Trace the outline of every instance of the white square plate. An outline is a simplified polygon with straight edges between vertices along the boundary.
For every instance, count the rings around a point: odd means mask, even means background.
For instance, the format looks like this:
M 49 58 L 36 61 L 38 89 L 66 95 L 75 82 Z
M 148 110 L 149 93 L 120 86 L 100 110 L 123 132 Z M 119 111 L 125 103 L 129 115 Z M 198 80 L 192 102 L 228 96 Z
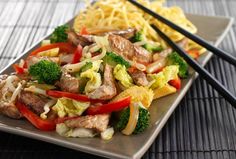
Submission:
M 112 158 L 139 158 L 143 155 L 153 142 L 160 131 L 167 121 L 170 116 L 177 106 L 180 101 L 184 96 L 189 88 L 196 77 L 196 73 L 192 72 L 191 76 L 183 81 L 182 87 L 181 91 L 169 96 L 153 101 L 151 108 L 150 106 L 151 118 L 151 125 L 144 133 L 137 135 L 125 136 L 119 133 L 115 134 L 112 140 L 108 141 L 101 140 L 100 138 L 65 138 L 60 136 L 55 132 L 46 132 L 40 131 L 35 128 L 29 123 L 25 120 L 14 120 L 4 116 L 0 116 L 0 130 L 11 133 L 24 136 L 35 139 L 44 141 L 62 146 L 84 152 L 90 153 L 101 156 Z M 188 18 L 198 27 L 198 35 L 209 41 L 213 42 L 217 46 L 221 42 L 232 25 L 234 19 L 226 17 L 203 16 L 197 15 L 190 15 L 189 13 Z M 18 58 L 1 71 L 1 74 L 9 73 L 13 71 L 11 67 L 12 63 L 18 62 L 20 58 L 26 57 L 32 50 L 40 45 L 41 40 L 24 53 Z M 197 60 L 203 65 L 207 63 L 211 57 L 211 53 L 206 53 Z M 68 23 L 72 24 L 73 19 Z M 42 38 L 42 40 L 48 37 L 49 36 Z

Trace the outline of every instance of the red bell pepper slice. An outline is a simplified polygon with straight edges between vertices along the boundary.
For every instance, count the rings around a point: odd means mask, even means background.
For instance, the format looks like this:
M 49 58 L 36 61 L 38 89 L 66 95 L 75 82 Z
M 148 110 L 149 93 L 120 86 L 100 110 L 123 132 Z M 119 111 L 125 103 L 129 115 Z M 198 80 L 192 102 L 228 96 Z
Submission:
M 86 28 L 87 27 L 82 27 L 80 33 L 82 35 L 88 35 L 89 34 Z
M 31 111 L 22 103 L 18 101 L 17 100 L 16 106 L 22 115 L 27 119 L 37 128 L 44 131 L 51 131 L 55 130 L 56 126 L 56 123 L 54 121 L 48 120 L 44 120 L 42 119 L 37 115 Z
M 24 63 L 23 68 L 27 68 L 28 66 L 27 67 L 27 62 L 25 60 Z
M 21 67 L 17 64 L 13 64 L 13 67 L 16 73 L 19 74 L 23 74 L 24 72 L 24 68 Z
M 72 93 L 60 91 L 50 90 L 48 90 L 46 91 L 47 95 L 48 95 L 52 97 L 59 98 L 64 97 L 72 99 L 79 101 L 90 102 L 102 102 L 102 100 L 92 99 L 91 99 L 84 95 Z
M 178 91 L 181 87 L 181 80 L 178 76 L 176 79 L 172 80 L 171 79 L 168 83 L 172 86 L 176 88 Z
M 96 106 L 91 106 L 86 110 L 88 111 L 86 111 L 88 115 L 104 114 L 109 113 L 116 111 L 122 110 L 124 108 L 128 106 L 129 106 L 129 105 L 131 101 L 131 97 L 126 97 L 128 98 L 125 98 L 116 102 L 114 102 L 102 105 Z
M 36 49 L 32 52 L 31 52 L 30 56 L 34 56 L 38 54 L 40 52 L 48 50 L 59 47 L 59 48 L 61 52 L 72 53 L 74 52 L 76 48 L 74 47 L 69 43 L 65 43 L 61 42 L 62 43 L 55 43 L 43 46 L 40 47 Z
M 195 49 L 193 49 L 186 52 L 193 58 L 196 59 L 200 56 L 199 50 Z
M 78 63 L 80 60 L 82 56 L 82 51 L 83 49 L 81 45 L 78 45 L 76 50 L 75 50 L 72 62 L 72 64 Z

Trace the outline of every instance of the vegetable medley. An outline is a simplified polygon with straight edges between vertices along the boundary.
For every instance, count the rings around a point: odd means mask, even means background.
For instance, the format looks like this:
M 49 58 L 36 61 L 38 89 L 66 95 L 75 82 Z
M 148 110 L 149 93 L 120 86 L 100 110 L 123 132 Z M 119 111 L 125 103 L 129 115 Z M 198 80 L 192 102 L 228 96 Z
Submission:
M 84 27 L 80 34 L 76 33 L 67 25 L 63 25 L 56 28 L 50 38 L 43 41 L 41 46 L 32 51 L 26 59 L 21 59 L 19 63 L 14 64 L 15 73 L 8 75 L 1 75 L 0 81 L 1 95 L 1 113 L 10 117 L 18 119 L 25 118 L 38 129 L 46 131 L 56 131 L 59 135 L 67 137 L 92 137 L 99 136 L 106 140 L 111 139 L 115 131 L 119 131 L 125 135 L 138 134 L 148 129 L 151 117 L 148 109 L 154 99 L 159 98 L 177 92 L 181 87 L 181 78 L 188 78 L 188 64 L 175 52 L 173 52 L 171 48 L 165 47 L 152 41 L 148 41 L 143 37 L 142 30 L 131 29 L 123 30 L 104 30 L 98 34 L 90 34 Z M 179 45 L 187 44 L 186 39 L 179 41 Z

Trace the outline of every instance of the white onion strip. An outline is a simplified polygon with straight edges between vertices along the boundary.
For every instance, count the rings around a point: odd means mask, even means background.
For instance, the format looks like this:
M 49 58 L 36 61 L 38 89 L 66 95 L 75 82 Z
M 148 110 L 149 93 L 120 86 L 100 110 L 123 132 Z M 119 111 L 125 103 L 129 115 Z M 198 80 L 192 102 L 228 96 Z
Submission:
M 13 93 L 11 97 L 10 102 L 14 102 L 16 98 L 19 94 L 20 93 L 22 88 L 22 84 L 20 83 L 19 82 L 17 87 Z
M 153 73 L 164 67 L 166 64 L 166 59 L 164 58 L 159 59 L 158 61 L 154 62 L 151 64 L 147 66 L 146 72 L 149 73 Z
M 46 94 L 46 90 L 41 89 L 34 86 L 30 86 L 30 87 L 23 89 L 26 91 L 38 94 L 44 95 L 45 96 L 49 96 Z
M 125 60 L 129 62 L 131 66 L 133 66 L 139 70 L 142 71 L 146 71 L 146 66 L 140 63 L 138 63 L 134 61 L 129 60 L 125 58 Z M 123 58 L 124 58 L 124 57 L 123 56 Z
M 56 105 L 56 100 L 51 100 L 45 104 L 44 107 L 44 112 L 40 114 L 40 116 L 42 119 L 46 119 L 47 118 L 47 114 L 50 110 L 50 107 L 54 105 L 55 103 Z
M 17 79 L 17 77 L 13 75 L 11 76 L 10 76 L 6 79 L 6 83 L 4 87 L 6 87 L 12 92 L 14 92 L 16 88 L 14 86 L 12 82 Z
M 130 113 L 129 120 L 124 130 L 122 130 L 122 133 L 126 135 L 131 135 L 135 129 L 138 121 L 139 115 L 139 104 L 137 103 L 131 103 L 130 106 Z

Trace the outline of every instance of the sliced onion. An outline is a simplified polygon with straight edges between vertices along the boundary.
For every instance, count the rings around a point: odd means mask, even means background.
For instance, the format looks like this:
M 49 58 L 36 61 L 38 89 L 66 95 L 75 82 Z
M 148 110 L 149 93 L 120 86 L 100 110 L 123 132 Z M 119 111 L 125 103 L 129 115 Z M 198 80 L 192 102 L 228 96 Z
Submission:
M 89 59 L 87 59 L 83 61 L 75 64 L 68 64 L 63 67 L 67 70 L 67 71 L 73 73 L 71 72 L 76 72 L 80 70 L 82 66 L 86 64 L 86 62 L 92 61 Z
M 94 61 L 100 60 L 106 55 L 106 51 L 107 52 L 105 47 L 102 47 L 102 53 L 98 55 L 93 57 L 91 60 Z
M 131 64 L 131 66 L 135 67 L 136 68 L 141 71 L 146 71 L 146 66 L 140 63 L 137 63 L 137 62 L 125 59 L 127 61 Z
M 22 58 L 19 63 L 19 67 L 23 68 L 25 62 Z
M 18 79 L 17 76 L 11 75 L 13 76 L 9 76 L 6 80 L 6 83 L 4 87 L 8 88 L 8 90 L 11 90 L 9 91 L 14 92 L 16 88 L 14 87 L 13 82 L 14 81 Z
M 129 120 L 124 130 L 122 130 L 122 133 L 126 135 L 131 135 L 135 129 L 138 121 L 139 113 L 139 104 L 137 103 L 131 103 L 130 106 L 130 113 Z
M 153 73 L 162 68 L 166 65 L 166 61 L 167 62 L 165 58 L 162 58 L 158 60 L 147 66 L 146 72 L 149 73 Z
M 20 83 L 18 83 L 18 85 L 14 92 L 13 93 L 11 97 L 10 102 L 16 101 L 15 100 L 17 96 L 18 96 L 21 91 L 22 87 L 22 84 Z
M 54 105 L 56 102 L 56 100 L 51 100 L 45 104 L 44 107 L 44 112 L 40 114 L 40 116 L 42 119 L 46 119 L 47 118 L 47 114 L 50 110 L 50 107 Z
M 86 55 L 89 51 L 89 46 L 85 46 L 82 51 L 82 56 Z
M 92 46 L 89 50 L 89 52 L 94 52 L 98 51 L 101 47 L 97 45 Z
M 45 96 L 49 96 L 46 94 L 46 90 L 41 89 L 34 86 L 30 86 L 30 87 L 23 89 L 26 91 L 38 94 L 44 95 Z
M 141 46 L 147 43 L 146 41 L 141 41 L 133 43 L 134 45 Z

